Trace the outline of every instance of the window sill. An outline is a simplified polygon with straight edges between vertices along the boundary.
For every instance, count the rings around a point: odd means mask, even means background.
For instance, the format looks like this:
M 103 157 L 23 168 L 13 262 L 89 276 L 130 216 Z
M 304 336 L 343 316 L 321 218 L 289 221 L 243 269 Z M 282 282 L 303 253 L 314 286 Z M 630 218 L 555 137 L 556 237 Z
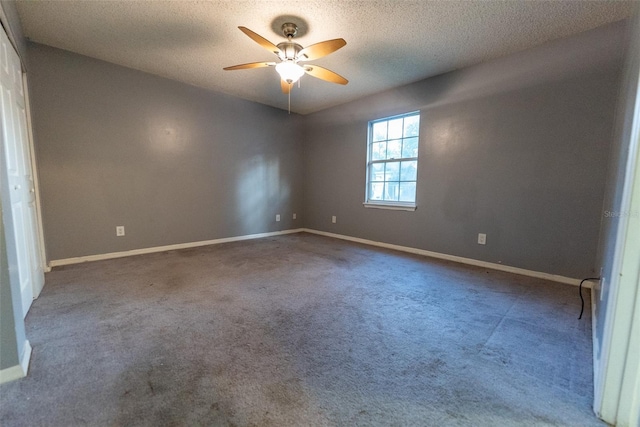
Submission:
M 390 210 L 413 211 L 417 210 L 417 205 L 408 203 L 406 204 L 386 204 L 382 203 L 364 202 L 363 205 L 366 208 L 385 209 Z

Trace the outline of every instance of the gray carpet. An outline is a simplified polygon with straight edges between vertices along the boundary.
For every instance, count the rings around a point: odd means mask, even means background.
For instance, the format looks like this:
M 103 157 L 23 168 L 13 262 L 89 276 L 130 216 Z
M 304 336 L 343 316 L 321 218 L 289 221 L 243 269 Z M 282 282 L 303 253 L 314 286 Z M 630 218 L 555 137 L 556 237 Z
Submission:
M 576 287 L 385 250 L 308 234 L 291 235 L 56 268 L 46 276 L 46 286 L 27 317 L 27 333 L 34 350 L 28 378 L 0 386 L 0 422 L 1 426 L 138 425 L 311 426 L 375 425 L 400 426 L 602 425 L 591 412 L 592 386 L 591 324 L 589 298 L 582 321 L 577 319 L 580 308 Z

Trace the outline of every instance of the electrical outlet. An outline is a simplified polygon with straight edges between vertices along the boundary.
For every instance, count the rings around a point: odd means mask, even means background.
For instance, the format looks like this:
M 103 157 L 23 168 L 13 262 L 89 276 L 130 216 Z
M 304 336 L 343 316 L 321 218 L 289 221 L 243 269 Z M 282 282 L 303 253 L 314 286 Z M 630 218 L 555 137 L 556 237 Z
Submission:
M 336 224 L 335 223 L 337 222 L 337 220 L 336 216 L 332 216 L 332 223 Z
M 482 233 L 479 233 L 478 236 L 478 244 L 483 245 L 487 244 L 486 243 L 486 234 Z
M 116 236 L 121 237 L 121 236 L 125 236 L 125 227 L 123 226 L 117 226 L 116 229 Z
M 294 220 L 297 219 L 297 214 L 295 213 L 294 212 L 292 217 Z
M 280 214 L 277 214 L 276 217 L 276 222 L 278 222 L 282 219 L 281 218 Z

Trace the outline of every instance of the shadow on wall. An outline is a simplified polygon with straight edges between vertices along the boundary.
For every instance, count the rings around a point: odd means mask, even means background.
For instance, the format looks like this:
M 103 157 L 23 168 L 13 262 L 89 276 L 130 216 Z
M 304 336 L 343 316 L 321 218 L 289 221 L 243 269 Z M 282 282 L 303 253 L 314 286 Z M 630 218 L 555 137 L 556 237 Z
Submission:
M 590 31 L 578 37 L 572 37 L 549 42 L 538 47 L 479 64 L 437 77 L 446 86 L 440 92 L 441 97 L 435 97 L 421 107 L 432 107 L 455 102 L 462 102 L 480 97 L 530 88 L 538 85 L 558 83 L 579 73 L 588 74 L 598 73 L 605 67 L 618 66 L 623 55 L 622 44 L 628 23 L 627 21 L 612 23 Z M 428 78 L 424 83 L 427 88 L 431 82 Z
M 458 70 L 435 76 L 405 86 L 399 87 L 311 115 L 315 124 L 320 126 L 369 120 L 419 109 L 433 108 L 533 87 L 537 85 L 557 83 L 574 76 L 576 72 L 589 74 L 601 72 L 603 67 L 619 64 L 623 54 L 622 47 L 628 21 L 617 22 L 586 32 L 578 37 L 572 37 L 549 42 L 535 48 L 516 53 Z
M 238 168 L 238 173 L 236 181 L 237 185 L 235 191 L 236 197 L 239 235 L 259 233 L 270 229 L 269 225 L 274 223 L 275 214 L 280 211 L 279 207 L 288 204 L 291 194 L 290 183 L 281 177 L 280 158 L 267 158 L 261 154 L 242 161 Z

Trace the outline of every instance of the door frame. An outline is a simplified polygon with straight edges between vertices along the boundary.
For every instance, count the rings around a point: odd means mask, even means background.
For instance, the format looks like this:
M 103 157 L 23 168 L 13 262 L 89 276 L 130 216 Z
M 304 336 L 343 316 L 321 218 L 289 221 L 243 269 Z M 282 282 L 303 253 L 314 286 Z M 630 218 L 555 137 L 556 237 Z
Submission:
M 629 126 L 629 133 L 622 142 L 628 147 L 628 156 L 624 165 L 624 177 L 621 184 L 622 192 L 619 209 L 621 216 L 615 231 L 615 243 L 612 259 L 608 261 L 612 266 L 608 285 L 609 289 L 599 362 L 594 361 L 594 412 L 607 423 L 623 426 L 640 426 L 640 350 L 640 285 L 640 214 L 640 53 L 632 50 L 640 45 L 632 42 L 627 54 L 632 61 L 629 66 L 629 80 L 635 93 L 630 92 L 628 96 L 634 97 L 629 107 L 632 111 L 630 121 L 624 126 Z M 640 8 L 636 8 L 632 21 L 631 41 L 635 35 L 640 34 Z M 597 351 L 597 341 L 594 339 L 594 357 Z
M 37 167 L 35 147 L 32 127 L 30 95 L 27 74 L 23 67 L 22 77 L 22 81 L 25 100 L 25 108 L 27 132 L 28 144 L 28 151 L 29 153 L 35 193 L 36 228 L 39 257 L 44 272 L 51 271 L 46 255 L 46 249 L 44 237 L 44 231 L 42 217 L 39 177 Z M 40 289 L 34 289 L 34 298 L 37 298 L 42 290 L 42 286 Z

